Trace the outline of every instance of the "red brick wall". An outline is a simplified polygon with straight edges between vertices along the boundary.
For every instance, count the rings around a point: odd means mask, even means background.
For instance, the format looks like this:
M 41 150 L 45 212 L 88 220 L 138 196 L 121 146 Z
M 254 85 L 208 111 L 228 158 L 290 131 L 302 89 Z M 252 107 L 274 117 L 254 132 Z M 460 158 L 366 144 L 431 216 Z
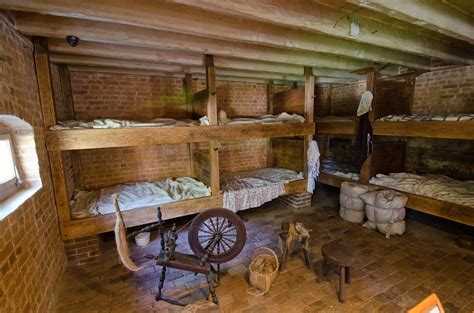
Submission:
M 119 148 L 80 150 L 83 182 L 85 189 L 92 189 L 101 188 L 121 183 L 141 181 L 154 181 L 169 177 L 179 177 L 189 175 L 189 160 L 187 144 L 178 144 L 174 145 L 166 145 L 146 146 Z
M 47 155 L 45 148 L 44 135 L 33 56 L 33 48 L 31 43 L 19 35 L 0 16 L 0 50 L 2 54 L 2 60 L 0 67 L 3 88 L 0 89 L 0 114 L 13 115 L 21 118 L 33 126 L 42 183 L 43 187 L 18 208 L 4 219 L 0 221 L 0 306 L 2 312 L 54 312 L 55 301 L 57 297 L 58 281 L 66 266 L 63 246 L 60 237 Z
M 412 112 L 414 114 L 439 114 L 474 113 L 474 66 L 467 66 L 463 67 L 435 71 L 423 74 L 417 77 L 416 81 Z
M 263 139 L 256 139 L 241 141 L 235 141 L 221 142 L 219 146 L 219 159 L 220 171 L 224 173 L 227 172 L 232 172 L 250 170 L 267 167 L 267 141 L 264 137 Z
M 146 120 L 154 117 L 163 116 L 175 118 L 184 118 L 185 99 L 182 79 L 148 76 L 71 72 L 71 81 L 76 119 L 113 118 L 136 119 Z M 186 145 L 155 146 L 88 150 L 79 151 L 82 168 L 82 181 L 85 189 L 93 189 L 131 181 L 154 180 L 169 176 L 182 176 L 189 175 L 189 167 L 188 150 Z M 266 113 L 266 84 L 217 82 L 217 98 L 218 108 L 226 110 L 229 116 L 258 116 Z M 251 140 L 247 141 L 222 143 L 220 149 L 220 163 L 222 171 L 240 171 L 266 167 L 267 140 Z M 205 80 L 195 80 L 193 91 L 205 89 Z M 277 91 L 288 89 L 288 86 L 275 86 Z
M 131 119 L 144 120 L 159 117 L 185 118 L 185 98 L 182 79 L 151 76 L 81 72 L 80 72 L 70 72 L 76 119 L 82 119 L 89 120 L 99 118 Z
M 360 82 L 342 86 L 336 86 L 332 88 L 331 105 L 332 115 L 340 116 L 349 115 L 355 115 L 360 101 L 361 96 L 366 89 L 366 81 Z

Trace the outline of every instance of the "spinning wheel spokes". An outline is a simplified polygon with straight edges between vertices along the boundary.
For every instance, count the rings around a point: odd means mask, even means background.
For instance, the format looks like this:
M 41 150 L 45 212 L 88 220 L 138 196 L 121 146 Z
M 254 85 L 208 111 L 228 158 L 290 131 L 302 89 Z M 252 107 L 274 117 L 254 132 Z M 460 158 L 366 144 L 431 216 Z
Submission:
M 237 256 L 244 247 L 246 239 L 246 234 L 245 227 L 241 219 L 234 213 L 226 209 L 210 209 L 198 215 L 192 223 L 188 236 L 190 247 L 197 256 L 206 260 L 212 263 L 220 263 L 228 261 Z

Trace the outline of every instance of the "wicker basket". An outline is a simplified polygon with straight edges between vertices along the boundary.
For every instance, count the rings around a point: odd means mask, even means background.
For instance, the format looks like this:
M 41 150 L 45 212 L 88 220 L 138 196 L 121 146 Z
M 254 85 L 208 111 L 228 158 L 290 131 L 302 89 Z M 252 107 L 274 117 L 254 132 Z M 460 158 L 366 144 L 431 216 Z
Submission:
M 252 258 L 252 260 L 249 266 L 249 281 L 251 286 L 261 291 L 253 294 L 259 295 L 263 295 L 268 292 L 272 284 L 275 280 L 278 274 L 279 268 L 279 262 L 278 257 L 275 252 L 271 249 L 266 247 L 259 247 L 255 252 Z M 254 270 L 255 266 L 258 262 L 267 262 L 267 264 L 272 264 L 272 268 L 274 265 L 274 270 L 269 273 L 259 273 L 258 271 Z

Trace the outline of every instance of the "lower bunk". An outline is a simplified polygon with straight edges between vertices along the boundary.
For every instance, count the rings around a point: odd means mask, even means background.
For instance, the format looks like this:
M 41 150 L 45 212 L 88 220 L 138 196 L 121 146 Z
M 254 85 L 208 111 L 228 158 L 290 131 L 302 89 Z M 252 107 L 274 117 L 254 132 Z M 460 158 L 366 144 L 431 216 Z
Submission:
M 170 178 L 157 182 L 144 182 L 118 185 L 93 191 L 84 191 L 76 192 L 74 199 L 70 202 L 71 212 L 74 219 L 60 223 L 61 232 L 63 241 L 111 231 L 114 229 L 115 219 L 112 196 L 115 192 L 119 194 L 119 202 L 125 224 L 130 227 L 157 222 L 157 207 L 160 206 L 164 220 L 199 213 L 211 208 L 224 207 L 236 212 L 242 210 L 258 206 L 282 195 L 306 191 L 307 180 L 303 178 L 302 174 L 294 171 L 276 168 L 267 168 L 251 171 L 223 174 L 221 181 L 223 192 L 216 195 L 211 195 L 210 188 L 203 183 L 191 177 Z M 267 192 L 274 189 L 273 193 Z
M 433 181 L 433 178 L 428 178 L 417 175 L 402 173 L 396 173 L 395 176 L 399 178 L 400 184 L 392 180 L 383 179 L 392 175 L 377 175 L 367 184 L 376 187 L 396 190 L 408 196 L 406 207 L 418 211 L 474 227 L 474 182 L 470 181 L 466 182 L 455 181 L 444 176 L 444 179 Z M 324 184 L 339 188 L 343 182 L 347 181 L 361 183 L 352 179 L 324 172 L 321 172 L 318 181 Z M 436 191 L 441 189 L 448 190 L 441 199 L 436 197 L 440 197 Z M 449 181 L 449 184 L 443 186 L 442 181 Z M 403 181 L 402 177 L 406 177 L 412 181 Z M 417 176 L 418 185 L 414 181 Z M 426 191 L 431 189 L 431 193 Z

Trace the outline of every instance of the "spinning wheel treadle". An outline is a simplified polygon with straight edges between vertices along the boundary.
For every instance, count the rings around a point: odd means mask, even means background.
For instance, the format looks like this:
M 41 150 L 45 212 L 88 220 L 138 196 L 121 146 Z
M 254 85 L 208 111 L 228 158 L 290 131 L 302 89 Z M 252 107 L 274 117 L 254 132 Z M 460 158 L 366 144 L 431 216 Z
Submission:
M 193 252 L 201 259 L 201 263 L 209 262 L 218 264 L 229 261 L 234 258 L 240 253 L 244 246 L 246 241 L 246 231 L 245 226 L 240 217 L 228 209 L 217 208 L 211 209 L 199 214 L 192 222 L 188 234 L 188 241 Z

